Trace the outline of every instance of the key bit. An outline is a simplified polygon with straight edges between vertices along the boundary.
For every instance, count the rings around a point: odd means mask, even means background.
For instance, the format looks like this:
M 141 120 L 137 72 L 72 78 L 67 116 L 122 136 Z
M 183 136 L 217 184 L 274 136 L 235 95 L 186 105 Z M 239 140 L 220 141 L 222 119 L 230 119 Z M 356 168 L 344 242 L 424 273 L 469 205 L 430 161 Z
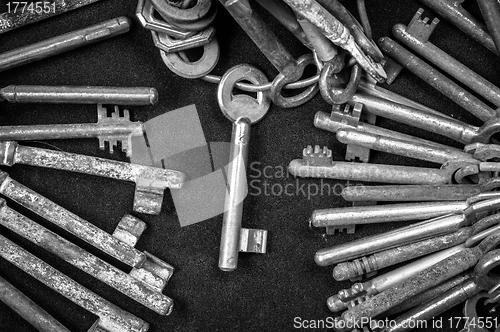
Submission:
M 332 151 L 325 146 L 322 148 L 318 145 L 314 146 L 316 147 L 309 146 L 303 149 L 303 159 L 307 165 L 316 166 L 328 166 L 333 164 L 332 155 Z
M 134 211 L 149 214 L 159 214 L 161 209 L 163 198 L 163 193 L 166 188 L 180 189 L 185 181 L 185 174 L 179 171 L 163 169 L 94 157 L 76 154 L 22 146 L 16 142 L 10 141 L 0 142 L 0 162 L 2 165 L 11 166 L 15 164 L 26 164 L 34 166 L 51 168 L 76 172 L 106 177 L 114 179 L 135 182 L 136 186 L 134 201 Z
M 407 27 L 406 31 L 413 36 L 423 43 L 427 42 L 440 20 L 436 17 L 428 25 L 429 17 L 421 18 L 424 11 L 421 7 L 419 9 L 414 16 Z

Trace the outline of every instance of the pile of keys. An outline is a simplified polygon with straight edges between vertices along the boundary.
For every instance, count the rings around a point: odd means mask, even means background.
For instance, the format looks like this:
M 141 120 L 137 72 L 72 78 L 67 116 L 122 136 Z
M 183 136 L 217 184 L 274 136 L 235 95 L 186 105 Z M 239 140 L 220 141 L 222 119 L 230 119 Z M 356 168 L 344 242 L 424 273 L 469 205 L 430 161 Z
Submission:
M 407 227 L 318 251 L 314 259 L 319 266 L 337 265 L 333 273 L 336 280 L 359 280 L 364 275 L 371 277 L 380 269 L 411 260 L 413 262 L 367 281 L 355 283 L 351 289 L 343 290 L 328 299 L 327 304 L 331 312 L 343 312 L 336 322 L 338 331 L 364 330 L 391 331 L 408 331 L 418 326 L 412 322 L 428 320 L 465 300 L 465 316 L 477 319 L 476 304 L 483 299 L 493 314 L 499 298 L 500 278 L 490 272 L 500 264 L 500 213 L 500 194 L 495 190 L 500 184 L 498 177 L 500 152 L 495 135 L 500 129 L 498 109 L 493 108 L 443 74 L 439 70 L 454 78 L 494 105 L 500 105 L 500 90 L 428 41 L 439 20 L 422 19 L 423 9 L 418 11 L 408 26 L 397 24 L 393 30 L 395 37 L 418 54 L 412 53 L 388 37 L 380 39 L 381 51 L 373 41 L 364 1 L 357 1 L 361 24 L 338 0 L 255 0 L 313 52 L 295 60 L 252 8 L 254 2 L 246 0 L 221 0 L 220 2 L 279 72 L 270 83 L 258 68 L 244 64 L 231 68 L 221 77 L 211 75 L 209 65 L 197 77 L 218 84 L 218 100 L 223 113 L 234 123 L 232 159 L 239 161 L 229 170 L 230 190 L 227 201 L 231 207 L 224 215 L 219 266 L 224 272 L 237 269 L 238 247 L 242 251 L 241 243 L 248 243 L 248 232 L 241 228 L 242 209 L 241 204 L 242 168 L 246 164 L 250 124 L 261 120 L 272 102 L 283 109 L 297 107 L 312 99 L 319 91 L 326 102 L 332 105 L 331 114 L 319 111 L 314 118 L 314 125 L 318 128 L 336 133 L 337 140 L 347 145 L 346 162 L 332 161 L 332 153 L 327 147 L 307 146 L 301 159 L 293 160 L 288 167 L 294 176 L 392 184 L 384 186 L 346 187 L 343 198 L 354 203 L 355 207 L 317 210 L 311 216 L 311 226 L 324 228 L 329 236 L 340 230 L 354 233 L 355 225 L 385 222 L 423 220 Z M 409 70 L 485 123 L 480 128 L 470 125 L 375 85 L 384 82 L 392 84 L 403 67 Z M 478 1 L 488 28 L 483 26 L 453 0 L 421 1 L 496 53 L 500 48 L 500 5 L 495 1 L 483 0 Z M 450 138 L 465 145 L 463 150 L 376 126 L 377 115 Z M 370 164 L 370 149 L 439 164 L 441 168 L 427 168 L 392 165 Z M 497 325 L 490 316 L 489 324 L 478 327 L 478 319 L 466 324 L 464 331 L 480 331 Z M 299 82 L 306 65 L 316 64 L 317 75 Z M 266 231 L 252 230 L 259 239 L 256 252 L 264 253 Z M 258 92 L 257 99 L 242 95 L 230 96 L 235 87 L 245 91 Z M 282 95 L 283 88 L 303 88 L 302 92 L 291 97 Z M 404 313 L 387 325 L 380 321 L 383 314 L 392 316 Z M 401 202 L 397 204 L 376 205 L 377 201 Z M 421 60 L 420 55 L 440 70 Z

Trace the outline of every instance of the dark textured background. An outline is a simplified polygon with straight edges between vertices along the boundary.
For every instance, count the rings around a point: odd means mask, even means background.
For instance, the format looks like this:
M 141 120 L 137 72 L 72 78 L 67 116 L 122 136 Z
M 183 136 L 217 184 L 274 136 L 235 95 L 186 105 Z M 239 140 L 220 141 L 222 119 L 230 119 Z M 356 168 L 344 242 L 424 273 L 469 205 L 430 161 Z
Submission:
M 249 196 L 245 202 L 244 227 L 269 229 L 268 253 L 264 255 L 241 255 L 237 272 L 223 273 L 217 267 L 222 216 L 181 229 L 178 224 L 170 194 L 166 192 L 163 212 L 158 216 L 141 216 L 150 227 L 138 244 L 138 248 L 152 252 L 176 267 L 176 272 L 164 292 L 175 300 L 175 308 L 170 317 L 162 317 L 149 310 L 6 230 L 0 227 L 0 233 L 15 241 L 87 287 L 150 323 L 152 331 L 232 331 L 276 331 L 293 330 L 294 316 L 306 319 L 323 319 L 331 315 L 325 305 L 326 299 L 340 289 L 350 286 L 350 282 L 335 282 L 331 276 L 331 268 L 320 268 L 314 264 L 313 255 L 319 249 L 384 231 L 399 225 L 395 224 L 361 226 L 354 236 L 342 234 L 329 237 L 309 228 L 307 220 L 313 209 L 348 206 L 340 197 L 330 196 Z M 0 74 L 0 87 L 11 84 L 155 86 L 161 95 L 159 105 L 144 107 L 130 107 L 133 120 L 146 121 L 162 113 L 193 103 L 197 106 L 207 141 L 229 141 L 232 127 L 219 110 L 216 98 L 216 86 L 199 80 L 188 80 L 171 73 L 163 63 L 148 31 L 142 28 L 135 19 L 131 31 L 125 35 Z M 13 178 L 109 232 L 113 230 L 122 215 L 132 209 L 133 185 L 111 180 L 60 171 L 17 165 L 7 170 Z M 309 144 L 329 145 L 337 161 L 343 158 L 345 148 L 335 140 L 334 134 L 314 128 L 312 119 L 318 110 L 329 111 L 329 107 L 318 94 L 314 100 L 296 109 L 283 109 L 273 106 L 265 119 L 254 127 L 249 159 L 278 170 L 286 167 L 291 160 L 300 157 L 302 149 Z M 98 3 L 0 36 L 0 53 L 9 50 L 122 15 L 134 18 L 136 1 L 103 0 Z M 93 321 L 92 316 L 1 259 L 0 274 L 33 299 L 72 331 L 86 331 Z M 225 11 L 220 7 L 215 23 L 221 51 L 220 61 L 212 73 L 220 75 L 235 64 L 248 63 L 258 66 L 272 79 L 277 72 Z M 454 27 L 443 20 L 431 38 L 433 42 L 494 83 L 500 85 L 498 58 Z M 95 107 L 75 105 L 16 105 L 3 102 L 0 120 L 1 125 L 92 122 L 96 120 Z M 476 124 L 481 123 L 407 71 L 403 72 L 390 89 L 457 118 Z M 408 24 L 420 4 L 416 1 L 374 0 L 366 2 L 375 38 L 390 35 L 391 26 L 399 22 Z M 97 140 L 68 140 L 47 142 L 61 150 L 121 160 L 127 160 L 122 152 L 112 155 L 98 149 Z M 0 331 L 34 331 L 31 327 L 7 307 L 0 303 Z M 296 57 L 306 53 L 306 49 L 267 14 L 262 13 L 264 19 Z M 458 146 L 455 142 L 379 118 L 379 125 Z M 372 162 L 437 167 L 431 164 L 374 152 Z M 293 178 L 261 178 L 271 185 L 295 182 Z M 47 222 L 12 203 L 7 203 L 42 224 L 54 229 Z M 464 6 L 479 17 L 476 1 L 469 1 Z M 461 316 L 461 307 L 456 307 L 443 317 Z M 355 14 L 355 1 L 343 2 Z M 302 179 L 300 183 L 317 183 L 317 180 Z M 48 147 L 43 143 L 33 142 L 33 146 Z

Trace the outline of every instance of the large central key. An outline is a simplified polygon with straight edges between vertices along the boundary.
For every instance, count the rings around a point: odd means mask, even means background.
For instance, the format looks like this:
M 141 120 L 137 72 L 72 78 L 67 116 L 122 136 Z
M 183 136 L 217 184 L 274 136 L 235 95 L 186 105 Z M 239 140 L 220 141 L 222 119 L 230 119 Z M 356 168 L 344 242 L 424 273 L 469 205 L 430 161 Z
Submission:
M 226 197 L 221 236 L 221 241 L 219 259 L 219 268 L 224 271 L 234 271 L 237 267 L 239 251 L 265 253 L 267 242 L 267 231 L 263 230 L 242 228 L 243 201 L 246 194 L 246 176 L 245 171 L 247 162 L 250 139 L 250 129 L 251 125 L 261 120 L 266 114 L 270 106 L 269 98 L 260 91 L 255 99 L 245 95 L 232 95 L 232 90 L 236 82 L 247 79 L 253 83 L 259 83 L 262 79 L 263 74 L 253 67 L 241 65 L 232 68 L 223 76 L 218 89 L 218 96 L 219 104 L 224 115 L 233 122 L 230 156 L 230 162 L 227 169 L 227 178 L 229 188 Z

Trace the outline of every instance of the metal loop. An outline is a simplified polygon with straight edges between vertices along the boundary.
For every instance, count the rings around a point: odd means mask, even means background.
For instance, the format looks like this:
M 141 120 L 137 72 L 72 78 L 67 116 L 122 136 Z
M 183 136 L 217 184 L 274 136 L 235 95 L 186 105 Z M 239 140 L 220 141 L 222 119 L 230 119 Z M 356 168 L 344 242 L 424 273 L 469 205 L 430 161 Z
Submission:
M 317 83 L 313 85 L 297 95 L 290 97 L 285 97 L 281 95 L 282 90 L 287 83 L 290 83 L 298 80 L 302 75 L 306 66 L 315 63 L 312 54 L 307 54 L 300 57 L 297 62 L 286 66 L 282 72 L 276 76 L 272 83 L 270 92 L 273 102 L 278 106 L 285 108 L 290 108 L 300 106 L 313 98 L 319 90 Z
M 350 78 L 345 88 L 341 90 L 338 88 L 339 84 L 339 78 L 334 76 L 336 73 L 337 67 L 334 63 L 328 62 L 322 69 L 319 82 L 320 92 L 325 101 L 333 105 L 343 104 L 349 101 L 354 95 L 359 85 L 362 74 L 362 68 L 357 64 L 352 67 Z

